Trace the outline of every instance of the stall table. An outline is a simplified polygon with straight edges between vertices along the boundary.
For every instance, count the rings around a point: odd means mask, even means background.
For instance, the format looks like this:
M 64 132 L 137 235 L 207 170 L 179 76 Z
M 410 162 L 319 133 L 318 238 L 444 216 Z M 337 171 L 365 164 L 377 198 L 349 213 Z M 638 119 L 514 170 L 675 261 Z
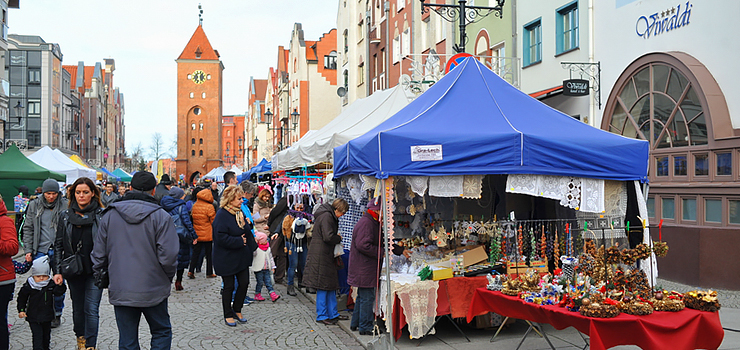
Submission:
M 500 292 L 479 288 L 474 293 L 467 315 L 468 322 L 475 316 L 489 312 L 494 312 L 507 317 L 549 324 L 559 331 L 570 326 L 581 332 L 590 336 L 590 349 L 595 350 L 605 349 L 620 345 L 636 345 L 644 349 L 717 349 L 723 340 L 724 332 L 717 312 L 705 312 L 687 308 L 678 312 L 662 312 L 658 311 L 646 316 L 636 316 L 622 313 L 613 318 L 591 318 L 555 305 L 545 306 L 526 302 L 517 297 L 504 295 Z

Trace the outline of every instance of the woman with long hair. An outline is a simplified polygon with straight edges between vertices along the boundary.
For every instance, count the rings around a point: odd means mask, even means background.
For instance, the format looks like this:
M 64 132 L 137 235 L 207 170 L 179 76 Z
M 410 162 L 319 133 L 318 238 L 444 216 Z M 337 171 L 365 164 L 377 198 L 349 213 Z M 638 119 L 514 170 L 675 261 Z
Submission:
M 265 189 L 262 189 L 255 200 L 252 215 L 254 219 L 254 225 L 255 231 L 263 232 L 270 238 L 269 227 L 267 226 L 267 222 L 272 208 L 273 207 L 271 199 L 272 196 L 269 190 Z
M 227 326 L 236 326 L 236 321 L 243 323 L 248 322 L 241 312 L 249 283 L 249 269 L 252 264 L 253 253 L 257 248 L 257 244 L 252 233 L 253 222 L 245 217 L 240 207 L 244 193 L 240 186 L 230 185 L 223 191 L 220 202 L 220 207 L 213 222 L 213 266 L 216 274 L 222 277 L 223 283 L 222 301 L 224 320 Z M 232 303 L 232 293 L 235 288 L 235 281 L 239 282 Z
M 97 234 L 98 225 L 102 208 L 100 191 L 91 179 L 83 177 L 77 179 L 69 189 L 69 208 L 61 213 L 54 246 L 54 282 L 60 285 L 65 278 L 69 286 L 69 292 L 72 300 L 74 331 L 77 338 L 78 349 L 95 349 L 98 336 L 99 316 L 99 306 L 103 290 L 96 287 L 90 255 L 92 251 L 94 239 Z M 76 254 L 81 256 L 82 267 L 78 274 L 63 276 L 60 272 L 60 267 L 63 260 Z

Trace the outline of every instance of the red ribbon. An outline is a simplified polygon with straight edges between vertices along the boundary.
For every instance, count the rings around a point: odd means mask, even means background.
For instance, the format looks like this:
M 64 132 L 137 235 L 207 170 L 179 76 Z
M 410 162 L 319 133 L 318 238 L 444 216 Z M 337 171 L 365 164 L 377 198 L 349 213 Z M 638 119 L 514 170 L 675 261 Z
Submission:
M 659 227 L 658 225 L 659 231 L 659 241 L 662 241 L 662 231 L 663 219 L 661 219 L 659 223 Z

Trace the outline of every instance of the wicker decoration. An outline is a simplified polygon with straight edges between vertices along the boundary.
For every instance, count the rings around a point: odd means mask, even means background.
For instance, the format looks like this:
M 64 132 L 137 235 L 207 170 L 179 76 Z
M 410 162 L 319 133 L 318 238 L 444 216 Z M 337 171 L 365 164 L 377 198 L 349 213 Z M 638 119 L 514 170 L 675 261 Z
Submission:
M 587 306 L 581 306 L 579 311 L 581 315 L 588 317 L 603 318 L 610 318 L 618 316 L 621 310 L 615 305 L 611 305 L 598 303 L 592 303 Z
M 719 310 L 721 306 L 718 300 L 717 293 L 718 292 L 710 290 L 708 291 L 697 291 L 695 290 L 684 294 L 684 300 L 685 306 L 694 309 L 702 311 L 706 311 L 715 312 Z
M 647 315 L 652 314 L 654 310 L 652 306 L 648 303 L 644 302 L 632 302 L 630 303 L 623 303 L 621 309 L 622 312 L 633 315 Z
M 670 299 L 666 300 L 656 300 L 652 301 L 655 311 L 664 311 L 675 312 L 683 310 L 685 306 L 684 302 L 680 300 L 673 300 Z
M 666 242 L 660 241 L 654 241 L 653 244 L 653 253 L 658 257 L 665 257 L 667 254 L 668 250 L 668 246 Z

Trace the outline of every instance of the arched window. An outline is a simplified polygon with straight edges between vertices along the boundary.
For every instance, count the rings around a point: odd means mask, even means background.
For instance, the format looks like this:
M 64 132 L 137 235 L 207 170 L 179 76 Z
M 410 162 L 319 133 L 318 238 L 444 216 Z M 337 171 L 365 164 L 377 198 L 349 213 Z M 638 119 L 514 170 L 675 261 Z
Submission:
M 195 138 L 192 138 L 191 140 L 191 144 L 194 145 L 195 143 Z
M 201 137 L 199 140 L 199 144 L 202 145 L 203 144 L 203 140 Z
M 201 122 L 199 124 L 199 130 L 203 130 L 204 128 L 204 124 L 205 123 Z
M 629 77 L 617 92 L 615 102 L 609 114 L 609 131 L 626 136 L 650 141 L 652 149 L 671 148 L 675 147 L 705 145 L 709 142 L 704 109 L 697 95 L 697 89 L 680 70 L 662 62 L 648 64 Z
M 191 156 L 195 156 L 195 150 L 191 150 Z
M 199 156 L 203 156 L 203 150 L 200 150 L 199 152 Z
M 230 130 L 227 130 L 227 137 L 230 137 L 231 135 L 231 134 Z
M 196 125 L 197 124 L 193 123 L 191 125 L 192 130 L 196 130 Z

